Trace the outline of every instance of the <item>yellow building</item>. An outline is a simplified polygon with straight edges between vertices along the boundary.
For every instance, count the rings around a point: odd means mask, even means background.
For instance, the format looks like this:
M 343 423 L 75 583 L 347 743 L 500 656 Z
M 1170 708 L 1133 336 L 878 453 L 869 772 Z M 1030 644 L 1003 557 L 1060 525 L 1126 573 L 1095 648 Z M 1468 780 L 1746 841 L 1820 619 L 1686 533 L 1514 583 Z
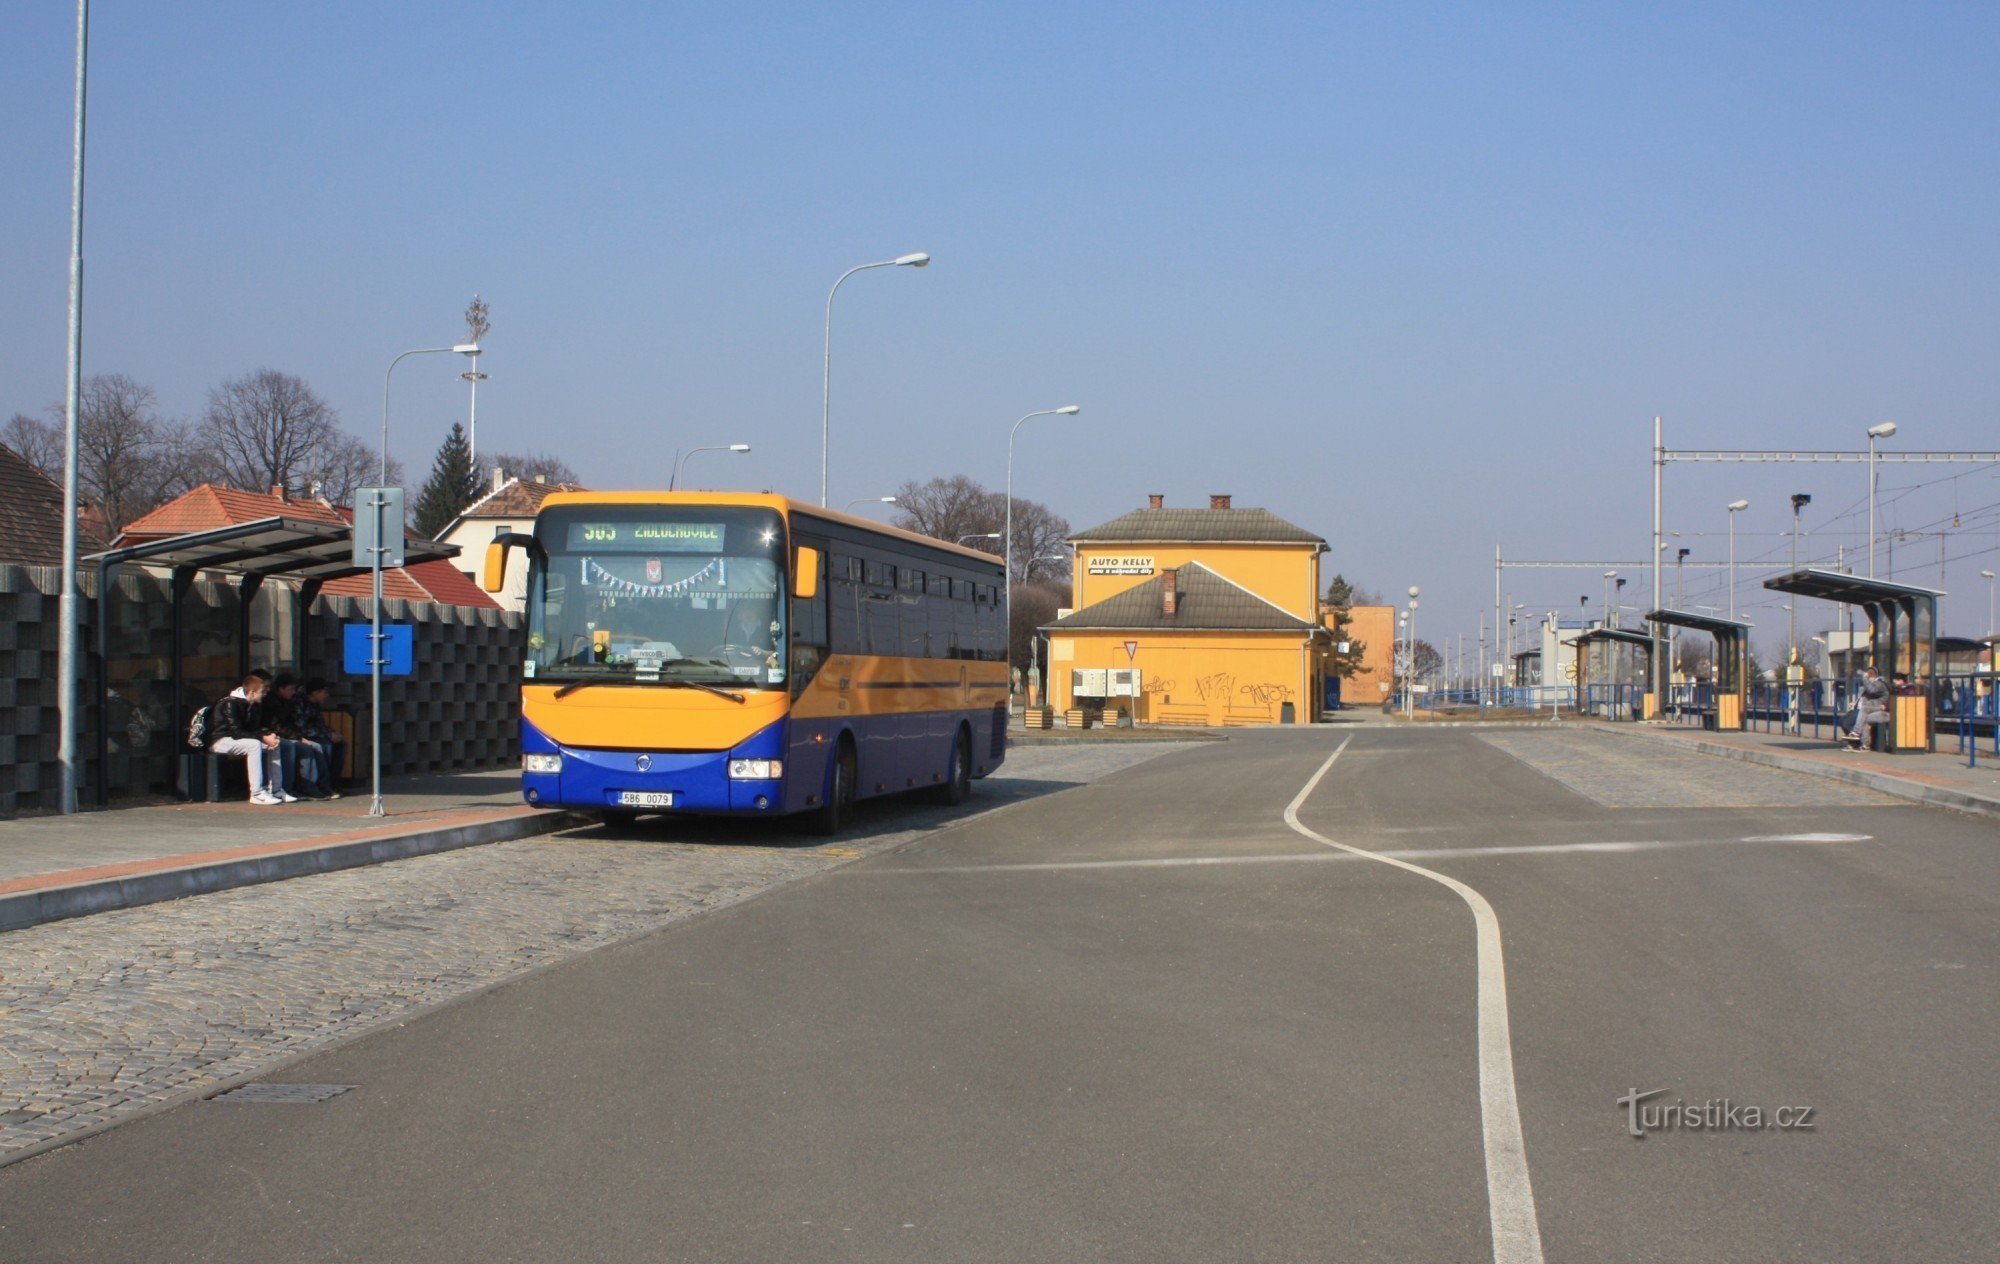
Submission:
M 1326 541 L 1262 508 L 1234 508 L 1227 495 L 1213 496 L 1207 509 L 1168 509 L 1156 494 L 1148 506 L 1072 537 L 1076 610 L 1047 626 L 1050 704 L 1059 711 L 1082 708 L 1128 712 L 1138 723 L 1220 725 L 1311 721 L 1320 710 L 1320 650 L 1329 635 L 1320 622 L 1320 564 Z

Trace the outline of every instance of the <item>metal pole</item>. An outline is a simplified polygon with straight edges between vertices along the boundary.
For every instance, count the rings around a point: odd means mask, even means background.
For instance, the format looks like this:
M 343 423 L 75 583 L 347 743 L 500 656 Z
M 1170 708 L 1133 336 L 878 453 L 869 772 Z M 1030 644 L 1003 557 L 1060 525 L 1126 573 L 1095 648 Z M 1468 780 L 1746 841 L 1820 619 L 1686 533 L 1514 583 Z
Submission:
M 82 355 L 83 258 L 82 249 L 85 161 L 88 0 L 78 0 L 74 95 L 73 166 L 67 372 L 65 411 L 62 550 L 59 605 L 58 666 L 59 759 L 60 765 L 59 812 L 72 815 L 77 809 L 79 774 L 78 766 L 80 646 L 80 610 L 76 581 L 78 558 L 77 519 L 79 510 L 78 459 Z
M 1658 562 L 1663 545 L 1662 530 L 1662 472 L 1665 464 L 1662 419 L 1656 415 L 1654 429 L 1653 460 L 1653 505 L 1652 538 L 1653 608 L 1661 608 L 1662 588 L 1662 572 Z M 1649 656 L 1655 704 L 1664 708 L 1666 693 L 1666 656 L 1662 651 L 1664 640 L 1660 624 L 1654 624 L 1652 630 L 1652 648 Z
M 1500 635 L 1500 622 L 1502 611 L 1502 589 L 1504 565 L 1500 546 L 1496 541 L 1495 550 L 1494 600 L 1494 621 L 1493 626 L 1496 651 Z M 1494 699 L 1497 705 L 1499 700 L 1498 687 L 1495 686 Z
M 1728 541 L 1729 553 L 1727 574 L 1729 587 L 1729 617 L 1733 622 L 1736 618 L 1735 589 L 1734 509 L 1728 513 Z
M 1075 405 L 1066 405 L 1058 408 L 1038 410 L 1022 416 L 1010 427 L 1006 472 L 1003 541 L 1003 602 L 1008 671 L 1008 710 L 1012 714 L 1012 647 L 1011 643 L 1012 547 L 1011 529 L 1012 511 L 1012 475 L 1015 434 L 1025 421 L 1037 416 L 1060 414 L 1073 415 L 1081 409 Z
M 1869 546 L 1868 575 L 1871 579 L 1875 577 L 1876 533 L 1876 497 L 1877 489 L 1876 456 L 1877 440 L 1874 434 L 1870 432 L 1869 439 L 1868 478 L 1870 486 L 1868 495 L 1869 507 Z

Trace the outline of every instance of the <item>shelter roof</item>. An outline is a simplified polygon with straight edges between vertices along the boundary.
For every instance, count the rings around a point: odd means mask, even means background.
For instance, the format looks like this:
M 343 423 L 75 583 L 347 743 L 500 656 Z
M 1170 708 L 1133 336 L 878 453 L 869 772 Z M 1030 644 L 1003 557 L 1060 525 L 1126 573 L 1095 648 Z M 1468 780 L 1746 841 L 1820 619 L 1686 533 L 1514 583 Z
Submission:
M 1649 612 L 1646 616 L 1648 622 L 1688 628 L 1721 636 L 1744 636 L 1753 626 L 1747 622 L 1692 612 L 1662 609 Z
M 1581 644 L 1591 641 L 1609 641 L 1644 646 L 1650 649 L 1654 639 L 1650 634 L 1622 628 L 1598 628 L 1581 634 L 1573 639 L 1574 643 Z
M 1877 605 L 1910 598 L 1934 600 L 1946 595 L 1939 590 L 1823 570 L 1809 568 L 1766 579 L 1763 586 L 1769 590 L 1854 605 Z
M 352 533 L 344 520 L 330 522 L 284 515 L 147 540 L 95 554 L 88 559 L 104 566 L 131 563 L 239 575 L 324 580 L 369 573 L 367 568 L 354 565 Z M 406 566 L 457 557 L 458 546 L 411 539 L 406 548 Z

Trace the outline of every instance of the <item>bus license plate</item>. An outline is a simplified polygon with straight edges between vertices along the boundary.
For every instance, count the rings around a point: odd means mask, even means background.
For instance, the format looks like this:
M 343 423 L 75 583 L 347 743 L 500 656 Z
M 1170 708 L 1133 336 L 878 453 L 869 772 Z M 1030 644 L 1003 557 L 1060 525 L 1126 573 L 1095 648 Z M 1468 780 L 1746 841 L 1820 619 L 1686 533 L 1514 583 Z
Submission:
M 618 805 L 626 807 L 664 808 L 673 806 L 673 794 L 669 792 L 637 792 L 625 791 L 618 794 Z

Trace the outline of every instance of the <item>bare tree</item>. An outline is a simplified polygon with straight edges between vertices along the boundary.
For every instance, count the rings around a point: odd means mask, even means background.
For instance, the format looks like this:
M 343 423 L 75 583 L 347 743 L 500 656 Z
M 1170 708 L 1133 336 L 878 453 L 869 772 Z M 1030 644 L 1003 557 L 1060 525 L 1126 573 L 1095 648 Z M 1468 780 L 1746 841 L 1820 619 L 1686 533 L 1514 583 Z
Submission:
M 273 486 L 303 490 L 302 484 L 322 461 L 332 456 L 342 433 L 335 410 L 318 397 L 303 379 L 269 369 L 262 369 L 214 387 L 198 433 L 219 477 L 240 488 L 261 491 Z
M 63 475 L 63 435 L 60 427 L 17 412 L 0 431 L 0 442 L 52 479 L 61 482 Z
M 962 473 L 946 477 L 934 477 L 922 483 L 910 481 L 898 487 L 894 526 L 954 543 L 964 540 L 967 544 L 998 555 L 1000 551 L 997 541 L 974 541 L 965 538 L 1000 531 L 1003 505 L 1000 497 Z
M 188 462 L 188 427 L 183 423 L 159 417 L 154 390 L 124 375 L 110 374 L 86 378 L 79 399 L 78 436 L 78 480 L 80 495 L 98 507 L 108 528 L 114 531 L 194 486 L 199 471 Z M 51 422 L 21 426 L 24 440 L 36 429 L 46 436 L 50 476 L 60 481 L 65 407 L 56 402 L 47 409 Z
M 360 488 L 374 485 L 382 470 L 378 449 L 345 432 L 335 432 L 320 448 L 304 472 L 299 490 L 337 505 L 352 504 Z M 404 472 L 400 462 L 392 457 L 387 466 L 388 486 L 402 485 Z
M 1013 504 L 1012 527 L 1012 568 L 1018 584 L 1052 580 L 1068 581 L 1071 564 L 1067 541 L 1072 530 L 1067 520 L 1040 503 L 1016 497 Z
M 481 458 L 480 464 L 483 469 L 499 468 L 508 476 L 546 483 L 580 486 L 581 480 L 574 470 L 561 458 L 545 453 L 520 454 L 504 453 Z

